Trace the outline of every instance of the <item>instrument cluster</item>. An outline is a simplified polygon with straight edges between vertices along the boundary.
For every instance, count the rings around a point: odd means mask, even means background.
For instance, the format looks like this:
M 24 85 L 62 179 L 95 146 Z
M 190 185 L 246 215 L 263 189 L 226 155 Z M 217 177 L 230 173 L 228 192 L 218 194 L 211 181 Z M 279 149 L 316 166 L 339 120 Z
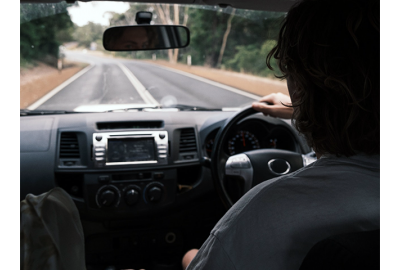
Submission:
M 226 142 L 224 142 L 224 152 L 230 156 L 253 150 L 264 148 L 272 148 L 292 151 L 296 151 L 296 142 L 291 132 L 286 127 L 278 125 L 273 125 L 260 120 L 248 120 L 241 123 L 230 133 Z M 211 157 L 215 138 L 219 130 L 219 127 L 207 135 L 204 146 L 208 157 Z

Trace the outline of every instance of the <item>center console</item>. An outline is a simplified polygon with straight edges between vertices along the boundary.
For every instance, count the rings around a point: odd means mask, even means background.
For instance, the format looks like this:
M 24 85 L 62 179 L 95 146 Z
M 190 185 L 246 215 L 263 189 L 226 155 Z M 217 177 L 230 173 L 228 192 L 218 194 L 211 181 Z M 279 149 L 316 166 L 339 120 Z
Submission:
M 142 128 L 121 129 L 121 122 L 115 130 L 109 123 L 105 128 L 97 124 L 97 129 L 90 126 L 85 130 L 72 129 L 59 131 L 57 162 L 55 177 L 57 185 L 65 189 L 73 198 L 80 212 L 88 218 L 103 219 L 126 219 L 141 216 L 148 216 L 175 206 L 177 195 L 191 188 L 191 186 L 200 176 L 199 171 L 192 168 L 199 167 L 197 134 L 194 127 L 162 126 Z
M 98 168 L 97 173 L 84 173 L 83 178 L 83 194 L 87 209 L 91 216 L 116 218 L 133 214 L 148 213 L 173 202 L 176 194 L 177 169 L 165 169 L 165 165 L 168 165 L 168 132 L 164 130 L 152 131 L 107 132 L 93 133 L 92 138 L 92 159 L 94 168 Z M 132 170 L 126 171 L 127 167 Z M 144 170 L 137 170 L 144 167 Z
M 84 174 L 85 199 L 88 209 L 92 216 L 105 217 L 103 216 L 117 217 L 135 214 L 139 214 L 144 212 L 149 213 L 155 210 L 161 206 L 165 206 L 173 202 L 176 194 L 176 184 L 177 174 L 176 169 L 170 169 L 166 170 L 149 170 L 137 172 L 117 173 L 106 173 Z

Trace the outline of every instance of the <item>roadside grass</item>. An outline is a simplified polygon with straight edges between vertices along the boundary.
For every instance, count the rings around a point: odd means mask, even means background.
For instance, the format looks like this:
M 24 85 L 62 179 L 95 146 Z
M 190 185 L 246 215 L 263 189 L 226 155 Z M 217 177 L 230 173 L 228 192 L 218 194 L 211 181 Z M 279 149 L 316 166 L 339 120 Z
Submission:
M 28 60 L 23 58 L 24 57 L 20 57 L 20 69 L 31 69 L 35 67 L 36 66 L 37 66 L 36 62 L 32 60 Z
M 25 62 L 20 68 L 20 109 L 25 109 L 62 83 L 74 75 L 88 65 L 85 63 L 64 61 L 63 69 L 61 71 L 49 65 L 42 62 Z

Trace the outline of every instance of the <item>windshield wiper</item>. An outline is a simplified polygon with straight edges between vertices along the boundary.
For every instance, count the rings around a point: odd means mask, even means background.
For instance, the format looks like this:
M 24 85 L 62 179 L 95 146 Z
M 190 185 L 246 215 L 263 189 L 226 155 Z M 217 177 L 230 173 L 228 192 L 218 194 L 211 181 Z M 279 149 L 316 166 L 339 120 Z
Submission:
M 43 115 L 60 114 L 69 114 L 78 113 L 80 112 L 62 110 L 35 110 L 21 109 L 20 112 L 20 116 L 35 115 Z
M 156 106 L 150 107 L 152 106 L 135 107 L 129 108 L 131 107 L 120 109 L 121 108 L 104 111 L 107 112 L 111 112 L 124 111 L 126 112 L 132 110 L 143 111 L 147 109 L 151 110 L 164 109 L 176 109 L 182 111 L 220 111 L 223 109 L 217 108 L 209 108 L 198 106 L 187 105 L 181 104 L 174 104 L 176 105 L 162 107 L 164 106 Z M 64 114 L 69 114 L 80 113 L 83 111 L 78 111 L 56 110 L 35 110 L 21 109 L 20 112 L 20 116 L 37 115 L 41 115 Z
M 175 105 L 167 107 L 162 107 L 165 108 L 176 108 L 182 111 L 220 111 L 223 109 L 219 108 L 208 108 L 199 106 L 195 106 L 180 104 L 175 104 Z
M 164 106 L 144 107 L 134 107 L 130 108 L 118 109 L 107 110 L 106 112 L 126 111 L 134 110 L 141 111 L 148 109 L 150 110 L 165 109 L 177 109 L 181 111 L 220 111 L 223 109 L 217 108 L 208 108 L 199 106 L 195 106 L 180 104 L 174 104 L 176 105 L 168 106 Z

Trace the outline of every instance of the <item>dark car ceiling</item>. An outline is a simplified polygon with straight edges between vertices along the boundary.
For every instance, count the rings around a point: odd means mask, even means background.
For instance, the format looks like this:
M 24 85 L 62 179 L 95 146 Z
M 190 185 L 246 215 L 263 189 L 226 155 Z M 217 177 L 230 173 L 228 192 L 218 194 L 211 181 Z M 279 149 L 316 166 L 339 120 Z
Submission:
M 139 0 L 125 0 L 125 2 L 132 2 L 155 3 L 185 4 L 208 5 L 220 5 L 221 7 L 230 6 L 236 8 L 247 9 L 260 10 L 275 11 L 279 11 L 284 12 L 289 10 L 289 8 L 298 0 L 147 0 L 143 1 Z M 53 3 L 62 2 L 62 0 L 21 0 L 20 3 Z M 69 0 L 68 3 L 72 2 L 73 4 L 74 0 Z M 91 2 L 90 0 L 88 1 L 80 1 L 83 2 Z

